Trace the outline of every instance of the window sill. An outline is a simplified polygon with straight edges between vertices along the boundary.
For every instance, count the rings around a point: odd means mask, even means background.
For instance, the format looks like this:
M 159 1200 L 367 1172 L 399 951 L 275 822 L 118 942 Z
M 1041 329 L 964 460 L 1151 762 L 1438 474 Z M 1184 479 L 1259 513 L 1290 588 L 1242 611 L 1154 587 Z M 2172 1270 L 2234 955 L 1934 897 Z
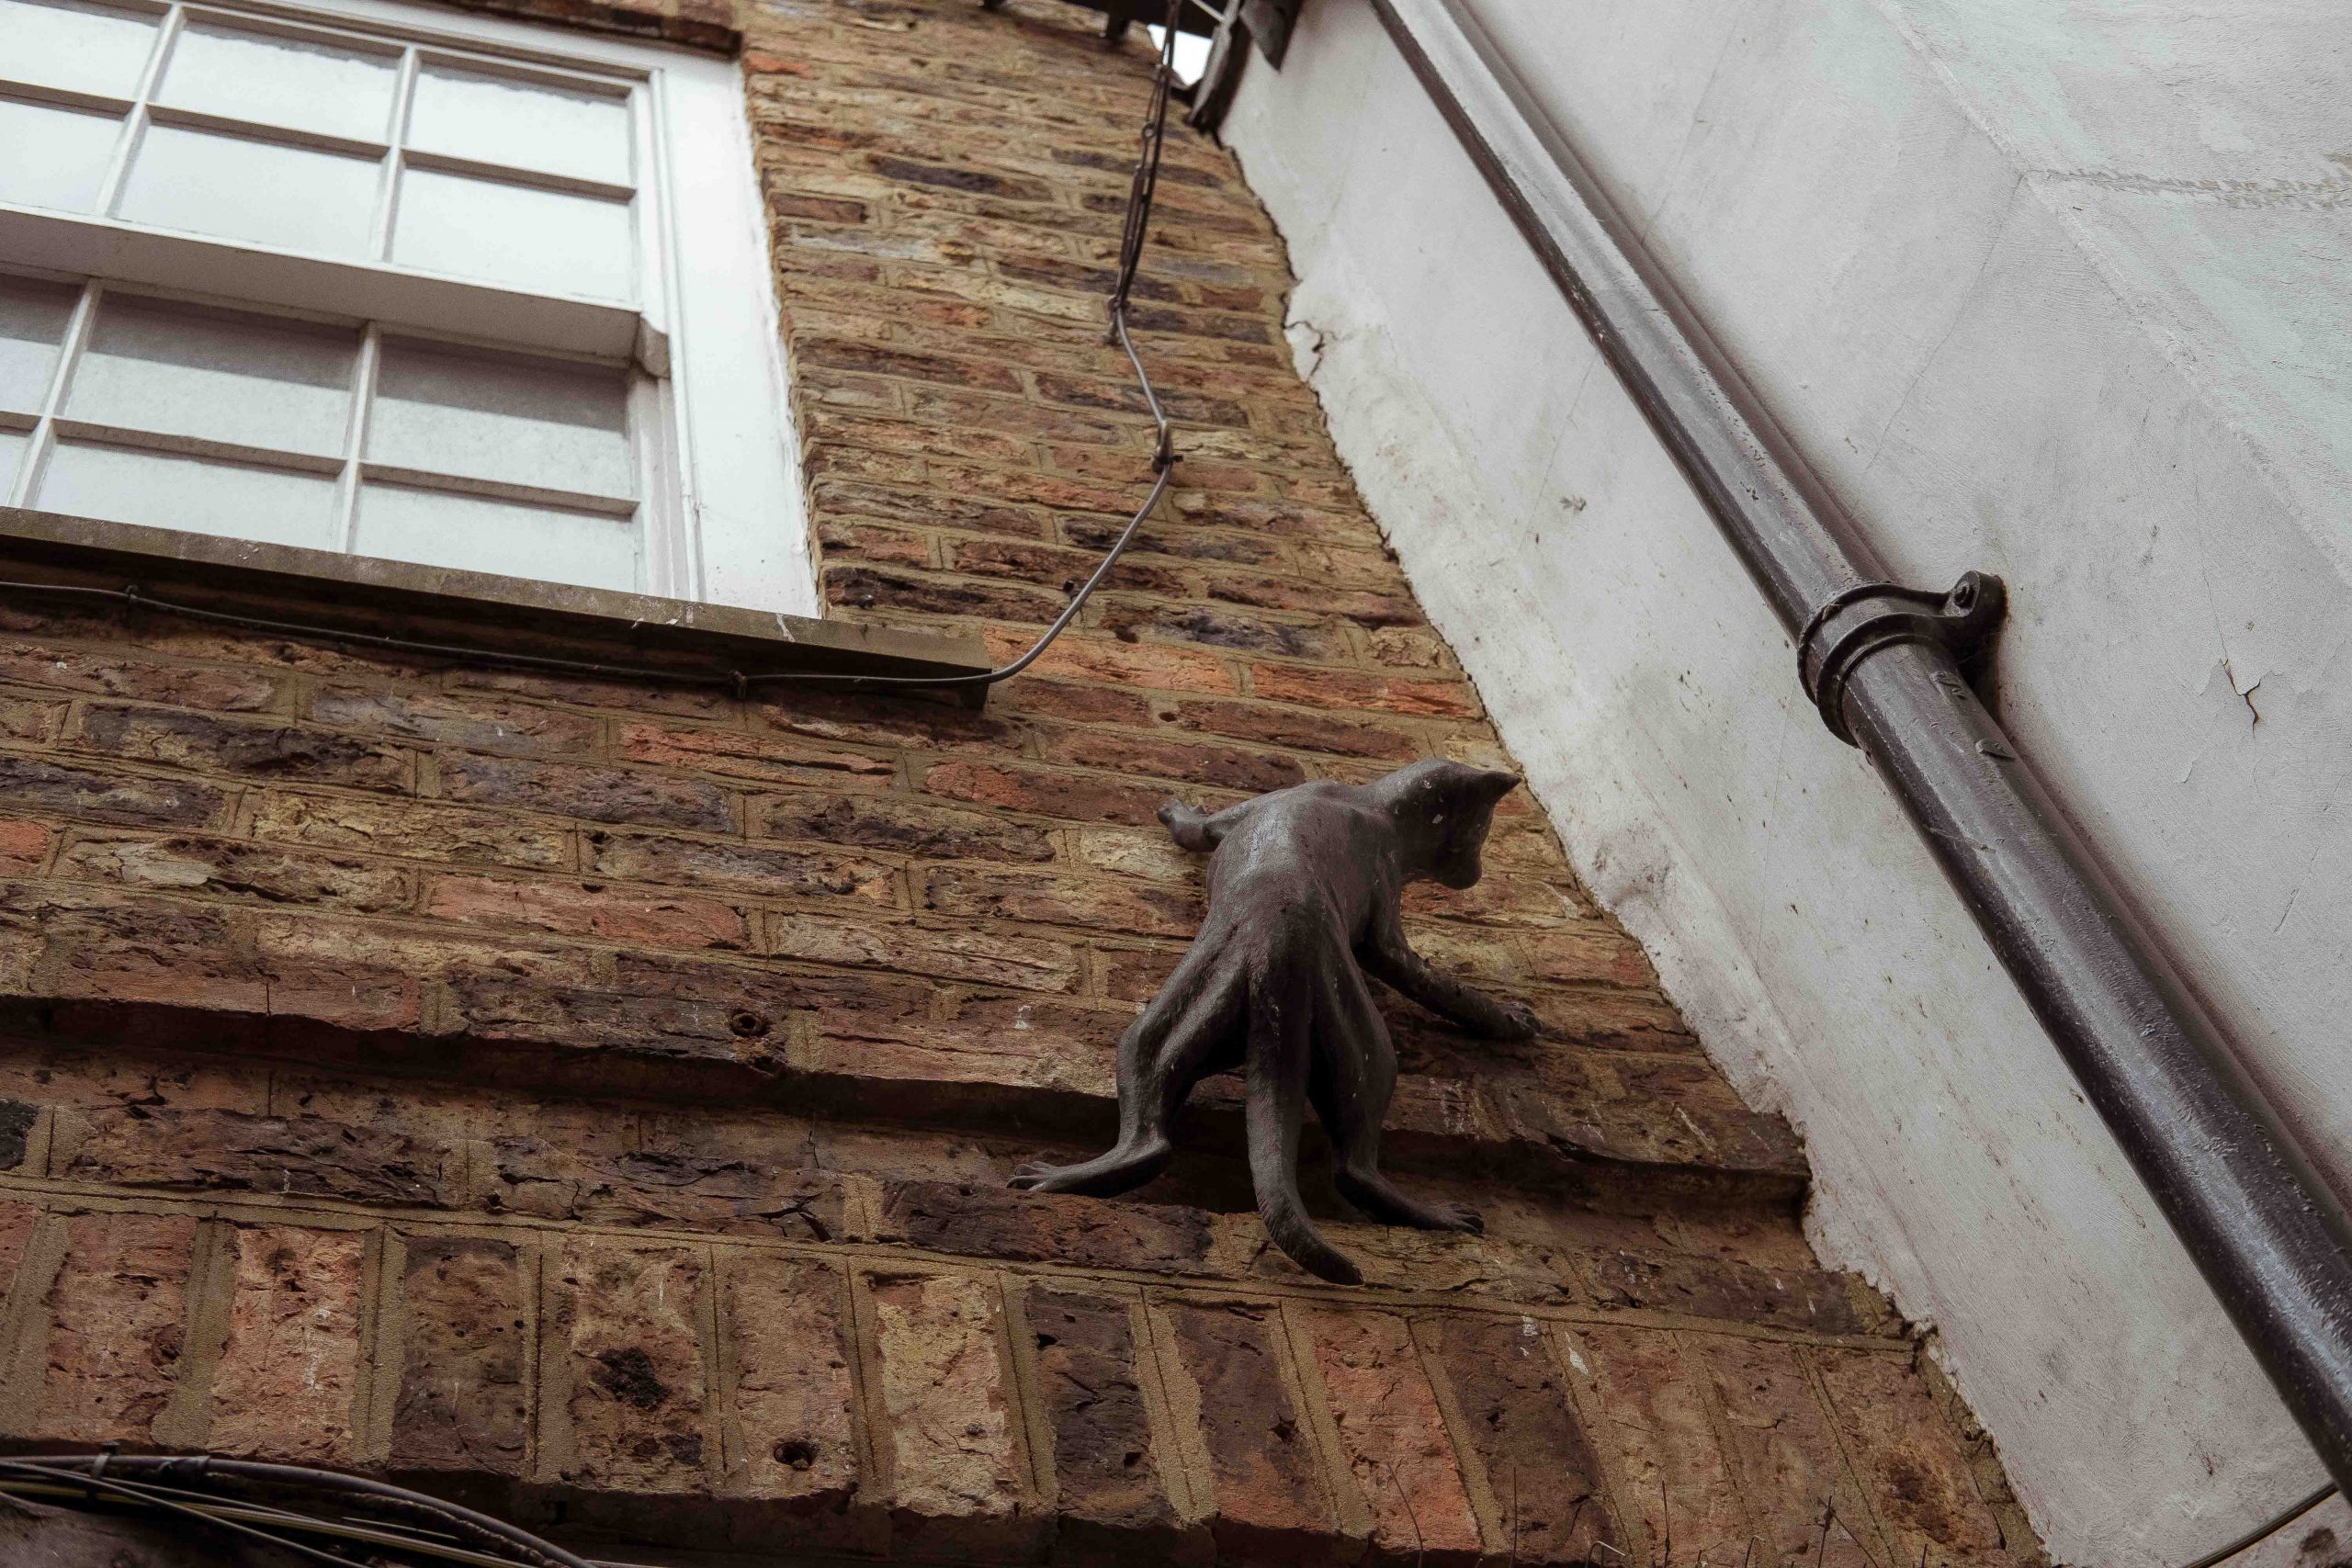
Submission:
M 567 660 L 655 672 L 650 678 L 727 683 L 737 676 L 789 671 L 832 675 L 959 676 L 989 670 L 987 649 L 977 637 L 945 637 L 339 554 L 0 506 L 0 577 L 13 581 L 116 590 L 133 585 L 141 594 L 209 613 L 345 630 L 356 637 L 390 637 L 467 650 L 442 655 L 452 660 Z M 967 704 L 979 706 L 987 688 L 977 684 L 962 689 Z M 0 604 L 32 602 L 33 595 L 0 589 Z

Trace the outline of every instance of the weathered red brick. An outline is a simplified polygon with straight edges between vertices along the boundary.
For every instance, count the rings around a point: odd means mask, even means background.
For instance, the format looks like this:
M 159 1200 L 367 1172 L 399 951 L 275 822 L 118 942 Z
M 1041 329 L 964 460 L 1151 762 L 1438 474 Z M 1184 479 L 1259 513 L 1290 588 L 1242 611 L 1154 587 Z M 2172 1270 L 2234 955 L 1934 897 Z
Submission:
M 756 703 L 750 711 L 762 727 L 813 739 L 874 748 L 998 753 L 1020 749 L 1022 739 L 1021 726 L 1005 718 L 992 701 L 987 711 L 977 711 L 939 695 L 910 693 L 899 696 L 781 688 L 769 699 Z
M 1414 680 L 1386 675 L 1284 665 L 1253 664 L 1250 671 L 1251 694 L 1268 700 L 1297 703 L 1313 707 L 1373 709 L 1414 716 L 1476 716 L 1479 705 L 1465 682 Z
M 1580 1331 L 1564 1346 L 1578 1375 L 1589 1379 L 1595 1391 L 1593 1406 L 1603 1424 L 1594 1434 L 1605 1450 L 1613 1450 L 1621 1482 L 1620 1496 L 1635 1516 L 1623 1526 L 1640 1533 L 1631 1549 L 1636 1561 L 1664 1560 L 1669 1538 L 1676 1554 L 1707 1552 L 1709 1561 L 1737 1562 L 1747 1547 L 1751 1531 L 1736 1483 L 1715 1437 L 1702 1388 L 1677 1351 L 1676 1337 L 1653 1331 L 1593 1328 Z M 1759 1541 L 1757 1553 L 1769 1562 L 1768 1543 Z
M 622 754 L 633 761 L 762 782 L 812 784 L 865 790 L 888 789 L 897 773 L 894 761 L 842 748 L 814 745 L 786 738 L 720 729 L 690 729 L 639 722 L 623 726 L 618 741 Z
M 79 1443 L 153 1443 L 154 1423 L 172 1396 L 185 1350 L 189 1279 L 198 1229 L 194 1217 L 93 1213 L 67 1217 L 65 1258 L 49 1292 L 44 1382 L 28 1437 Z
M 1041 626 L 1059 614 L 1064 600 L 1058 595 L 990 583 L 857 565 L 828 567 L 821 575 L 826 602 L 859 609 L 888 609 Z
M 289 851 L 238 840 L 182 835 L 161 839 L 87 838 L 68 845 L 54 871 L 61 877 L 122 884 L 130 886 L 256 898 L 272 903 L 321 903 L 364 912 L 384 912 L 406 908 L 416 893 L 413 873 L 377 862 Z
M 628 882 L 741 889 L 770 896 L 823 898 L 843 897 L 888 908 L 897 901 L 898 874 L 895 865 L 860 856 L 746 844 L 742 842 L 589 829 L 582 834 L 582 874 Z
M 447 745 L 459 750 L 533 756 L 588 751 L 595 747 L 602 735 L 603 722 L 589 716 L 491 695 L 330 687 L 314 694 L 310 715 L 318 723 Z
M 801 334 L 792 344 L 795 364 L 814 367 L 863 371 L 897 378 L 1013 392 L 1020 390 L 1020 380 L 1004 366 L 876 348 L 867 344 Z
M 607 1225 L 656 1225 L 820 1241 L 835 1240 L 849 1233 L 844 1179 L 831 1171 L 786 1168 L 722 1152 L 702 1153 L 671 1147 L 622 1149 L 586 1147 L 511 1134 L 478 1144 L 474 1179 L 476 1201 L 500 1212 Z
M 453 1198 L 454 1151 L 386 1127 L 357 1125 L 309 1116 L 264 1116 L 230 1109 L 135 1105 L 91 1112 L 63 1167 L 68 1177 L 122 1185 L 322 1196 L 365 1202 L 441 1207 Z
M 940 868 L 924 874 L 919 896 L 923 908 L 953 916 L 992 919 L 1158 936 L 1187 936 L 1196 930 L 1204 911 L 1204 898 L 1193 889 L 1074 877 L 992 874 L 965 868 Z
M 1088 579 L 1100 563 L 1101 554 L 1080 548 L 1061 548 L 998 538 L 959 539 L 952 546 L 950 566 L 957 572 L 1050 584 L 1068 593 Z M 1121 559 L 1104 586 L 1180 598 L 1189 591 L 1181 573 L 1146 560 Z
M 992 1183 L 891 1182 L 886 1187 L 879 1237 L 928 1250 L 1009 1260 L 1046 1261 L 1084 1268 L 1136 1269 L 1178 1272 L 1198 1268 L 1207 1257 L 1212 1234 L 1207 1216 L 1198 1210 L 1012 1191 Z
M 853 559 L 922 568 L 937 565 L 932 542 L 926 536 L 875 525 L 836 519 L 818 526 L 818 544 L 828 560 Z
M 401 1283 L 405 1337 L 399 1349 L 401 1378 L 392 1423 L 390 1460 L 395 1470 L 445 1471 L 519 1478 L 526 1465 L 530 1287 L 523 1273 L 524 1260 L 514 1244 L 486 1235 L 408 1235 Z
M 244 777 L 329 783 L 369 790 L 401 792 L 413 787 L 416 754 L 406 749 L 315 728 L 221 717 L 176 710 L 93 704 L 82 716 L 80 743 L 94 750 L 122 758 Z
M 753 833 L 775 839 L 806 840 L 904 852 L 922 858 L 997 860 L 1038 863 L 1054 858 L 1053 842 L 1044 830 L 987 813 L 942 808 L 890 796 L 857 796 L 796 794 L 758 800 L 752 807 Z
M 131 657 L 124 649 L 76 647 L 61 644 L 13 641 L 0 645 L 0 680 L 10 683 L 215 711 L 261 711 L 275 705 L 278 682 L 255 671 L 155 663 Z
M 1023 1303 L 1027 1327 L 1034 1337 L 1037 1390 L 1051 1434 L 1051 1460 L 1058 1518 L 1057 1549 L 1066 1559 L 1104 1555 L 1139 1549 L 1165 1551 L 1164 1541 L 1180 1525 L 1168 1494 L 1164 1457 L 1157 1451 L 1143 1394 L 1132 1303 L 1108 1296 L 1058 1288 L 1030 1290 Z
M 1827 1391 L 1838 1430 L 1860 1469 L 1865 1496 L 1894 1540 L 1896 1562 L 1914 1561 L 1920 1555 L 1999 1568 L 2034 1553 L 2030 1543 L 2014 1554 L 1996 1516 L 1979 1493 L 1957 1435 L 1937 1410 L 1918 1371 L 1905 1359 L 1881 1354 L 1823 1348 L 1810 1352 Z
M 361 1375 L 359 1332 L 366 1235 L 354 1232 L 272 1226 L 239 1227 L 232 1232 L 233 1285 L 227 1338 L 213 1376 L 213 1411 L 209 1443 L 218 1452 L 291 1462 L 346 1466 L 352 1463 L 356 1407 Z
M 706 780 L 678 777 L 649 769 L 622 769 L 453 754 L 437 759 L 442 789 L 450 799 L 482 805 L 510 807 L 600 821 L 731 832 L 738 825 L 734 796 Z
M 570 869 L 574 851 L 570 829 L 504 813 L 426 803 L 350 795 L 312 795 L 275 791 L 265 792 L 252 809 L 248 829 L 254 838 L 333 850 L 367 851 L 413 860 L 494 863 L 537 870 Z
M 1005 809 L 1083 821 L 1110 821 L 1138 825 L 1155 821 L 1158 807 L 1168 799 L 1170 792 L 1088 774 L 956 761 L 933 766 L 923 777 L 923 788 L 930 794 Z
M 1129 644 L 1096 637 L 1068 635 L 1052 645 L 1031 668 L 1039 675 L 1075 680 L 1097 679 L 1163 691 L 1229 694 L 1237 689 L 1236 678 L 1225 660 L 1203 650 L 1172 646 Z M 1001 628 L 984 628 L 983 635 L 992 658 L 1005 660 L 1023 653 L 1034 639 Z
M 1212 571 L 1204 579 L 1208 594 L 1214 598 L 1249 606 L 1335 615 L 1370 626 L 1420 625 L 1425 617 L 1408 592 L 1384 592 L 1334 586 L 1330 582 L 1227 571 Z
M 1482 1548 L 1478 1527 L 1442 1416 L 1405 1320 L 1391 1314 L 1355 1310 L 1301 1313 L 1329 1400 L 1342 1454 L 1374 1522 L 1373 1546 L 1384 1554 L 1440 1562 L 1476 1562 Z
M 38 822 L 17 819 L 0 819 L 0 874 L 22 874 L 38 871 L 46 859 L 53 836 L 49 827 Z
M 0 1201 L 0 1287 L 11 1287 L 40 1213 L 30 1204 L 10 1200 Z M 8 1291 L 0 1288 L 0 1302 L 5 1302 Z
M 1834 1334 L 1850 1334 L 1861 1330 L 1841 1278 L 1818 1269 L 1757 1267 L 1734 1260 L 1657 1252 L 1635 1253 L 1621 1249 L 1580 1255 L 1580 1271 L 1596 1299 L 1611 1304 L 1681 1313 Z
M 242 950 L 235 923 L 220 909 L 90 890 L 87 899 L 70 896 L 82 890 L 58 887 L 20 904 L 20 912 L 35 915 L 45 943 L 36 983 L 54 996 L 130 1001 L 148 1001 L 256 1012 L 266 1010 L 267 998 L 262 970 Z
M 1639 944 L 1621 931 L 1596 921 L 1581 928 L 1531 934 L 1526 940 L 1532 973 L 1541 979 L 1559 983 L 1604 983 L 1634 987 L 1652 987 L 1658 981 Z
M 1412 738 L 1400 731 L 1368 722 L 1341 718 L 1295 706 L 1229 702 L 1189 701 L 1175 705 L 1170 716 L 1182 728 L 1306 750 L 1398 761 L 1411 761 L 1419 754 Z
M 1110 602 L 1102 612 L 1099 624 L 1123 639 L 1151 637 L 1254 654 L 1270 654 L 1295 659 L 1339 661 L 1351 657 L 1347 636 L 1336 624 L 1320 620 L 1301 623 L 1248 615 L 1200 604 L 1176 605 Z
M 544 1440 L 538 1463 L 562 1480 L 587 1486 L 655 1494 L 703 1492 L 715 1463 L 699 1327 L 710 1286 L 706 1253 L 695 1248 L 637 1247 L 599 1238 L 577 1237 L 562 1243 L 549 1303 L 551 1340 L 544 1355 L 560 1359 L 563 1391 L 556 1434 Z
M 1334 1552 L 1333 1506 L 1284 1373 L 1276 1340 L 1281 1331 L 1269 1308 L 1239 1304 L 1215 1306 L 1184 1304 L 1157 1309 L 1168 1328 L 1182 1374 L 1170 1391 L 1177 1421 L 1197 1425 L 1207 1453 L 1213 1483 L 1211 1528 L 1220 1555 L 1245 1561 L 1316 1561 Z
M 732 1387 L 723 1420 L 727 1435 L 725 1487 L 731 1493 L 791 1503 L 797 1513 L 837 1512 L 848 1504 L 859 1480 L 848 1292 L 842 1272 L 827 1263 L 786 1258 L 773 1253 L 727 1249 L 719 1253 L 719 1337 Z
M 674 947 L 741 947 L 749 944 L 749 930 L 740 910 L 711 900 L 548 881 L 525 881 L 499 877 L 444 875 L 427 889 L 423 910 L 430 916 L 467 924 L 514 925 L 617 942 Z
M 998 1549 L 1022 1535 L 1028 1487 L 1003 1346 L 1002 1306 L 991 1283 L 964 1275 L 879 1276 L 870 1285 L 878 1366 L 880 1429 L 874 1435 L 888 1480 L 894 1539 L 915 1554 L 952 1544 L 967 1551 Z
M 1807 1374 L 1800 1350 L 1783 1342 L 1694 1337 L 1687 1342 L 1706 1371 L 1722 1412 L 1732 1458 L 1762 1557 L 1808 1559 L 1856 1568 L 1887 1560 L 1888 1552 L 1851 1479 Z
M 1502 1544 L 1510 1561 L 1541 1563 L 1585 1563 L 1598 1551 L 1626 1551 L 1609 1506 L 1602 1467 L 1576 1414 L 1565 1372 L 1555 1360 L 1551 1338 L 1534 1320 L 1451 1314 L 1431 1321 L 1427 1333 L 1464 1420 L 1466 1438 L 1492 1498 Z
M 1255 794 L 1283 788 L 1305 781 L 1306 772 L 1295 759 L 1281 755 L 1097 730 L 1071 730 L 1047 734 L 1042 739 L 1041 754 L 1046 760 L 1126 773 L 1148 774 Z
M 0 790 L 15 809 L 52 812 L 90 821 L 152 826 L 201 826 L 220 817 L 229 798 L 224 792 L 190 782 L 64 766 L 28 757 L 0 755 Z
M 1061 992 L 1073 989 L 1078 977 L 1078 953 L 1066 943 L 965 930 L 937 930 L 909 924 L 854 924 L 831 917 L 809 917 L 780 912 L 768 919 L 764 952 L 780 957 Z

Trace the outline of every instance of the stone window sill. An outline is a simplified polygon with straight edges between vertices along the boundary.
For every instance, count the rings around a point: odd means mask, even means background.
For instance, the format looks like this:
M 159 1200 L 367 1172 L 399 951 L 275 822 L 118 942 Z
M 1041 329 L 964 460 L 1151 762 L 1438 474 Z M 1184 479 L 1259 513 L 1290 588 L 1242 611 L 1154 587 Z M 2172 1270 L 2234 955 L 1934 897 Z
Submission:
M 786 671 L 832 675 L 957 677 L 990 668 L 979 639 L 928 634 L 371 558 L 0 506 L 0 581 L 139 592 L 158 601 L 212 613 L 447 646 L 452 659 L 561 660 L 650 672 L 647 677 L 728 684 L 737 676 Z M 73 602 L 20 589 L 0 589 L 0 604 L 26 605 Z M 978 707 L 987 688 L 966 687 L 967 702 Z

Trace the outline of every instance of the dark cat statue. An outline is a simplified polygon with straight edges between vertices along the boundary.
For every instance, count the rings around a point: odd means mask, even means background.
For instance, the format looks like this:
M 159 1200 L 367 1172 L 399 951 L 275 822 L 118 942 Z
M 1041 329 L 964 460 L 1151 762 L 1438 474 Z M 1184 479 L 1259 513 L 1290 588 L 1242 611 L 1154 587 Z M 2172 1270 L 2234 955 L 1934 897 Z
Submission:
M 1209 913 L 1194 942 L 1162 990 L 1122 1037 L 1117 1058 L 1120 1134 L 1111 1151 L 1078 1165 L 1023 1167 L 1011 1180 L 1016 1188 L 1106 1196 L 1148 1181 L 1170 1158 L 1170 1124 L 1202 1077 L 1239 1067 L 1246 1072 L 1248 1147 L 1260 1214 L 1274 1242 L 1309 1271 L 1338 1283 L 1359 1282 L 1358 1268 L 1316 1231 L 1298 1196 L 1297 1168 L 1304 1109 L 1312 1101 L 1336 1152 L 1336 1187 L 1351 1203 L 1384 1223 L 1455 1231 L 1483 1228 L 1475 1212 L 1421 1201 L 1398 1190 L 1378 1168 L 1379 1137 L 1397 1074 L 1395 1050 L 1364 976 L 1368 973 L 1473 1032 L 1504 1040 L 1532 1037 L 1536 1020 L 1522 1004 L 1500 1002 L 1433 968 L 1407 944 L 1398 913 L 1402 888 L 1419 879 L 1464 889 L 1476 883 L 1494 805 L 1520 781 L 1512 774 L 1447 761 L 1418 761 L 1364 787 L 1317 781 L 1267 794 L 1209 816 L 1171 801 L 1158 815 L 1182 848 L 1209 852 Z

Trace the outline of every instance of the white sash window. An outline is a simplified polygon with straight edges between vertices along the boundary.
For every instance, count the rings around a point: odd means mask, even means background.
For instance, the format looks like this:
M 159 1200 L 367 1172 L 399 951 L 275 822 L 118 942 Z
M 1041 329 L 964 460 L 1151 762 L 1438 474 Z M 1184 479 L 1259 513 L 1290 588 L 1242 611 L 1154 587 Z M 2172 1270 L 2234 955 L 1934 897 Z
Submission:
M 740 78 L 733 63 L 670 48 L 359 0 L 281 5 L 0 0 L 0 500 L 46 511 L 608 589 L 814 615 L 817 603 L 782 391 L 773 295 Z

